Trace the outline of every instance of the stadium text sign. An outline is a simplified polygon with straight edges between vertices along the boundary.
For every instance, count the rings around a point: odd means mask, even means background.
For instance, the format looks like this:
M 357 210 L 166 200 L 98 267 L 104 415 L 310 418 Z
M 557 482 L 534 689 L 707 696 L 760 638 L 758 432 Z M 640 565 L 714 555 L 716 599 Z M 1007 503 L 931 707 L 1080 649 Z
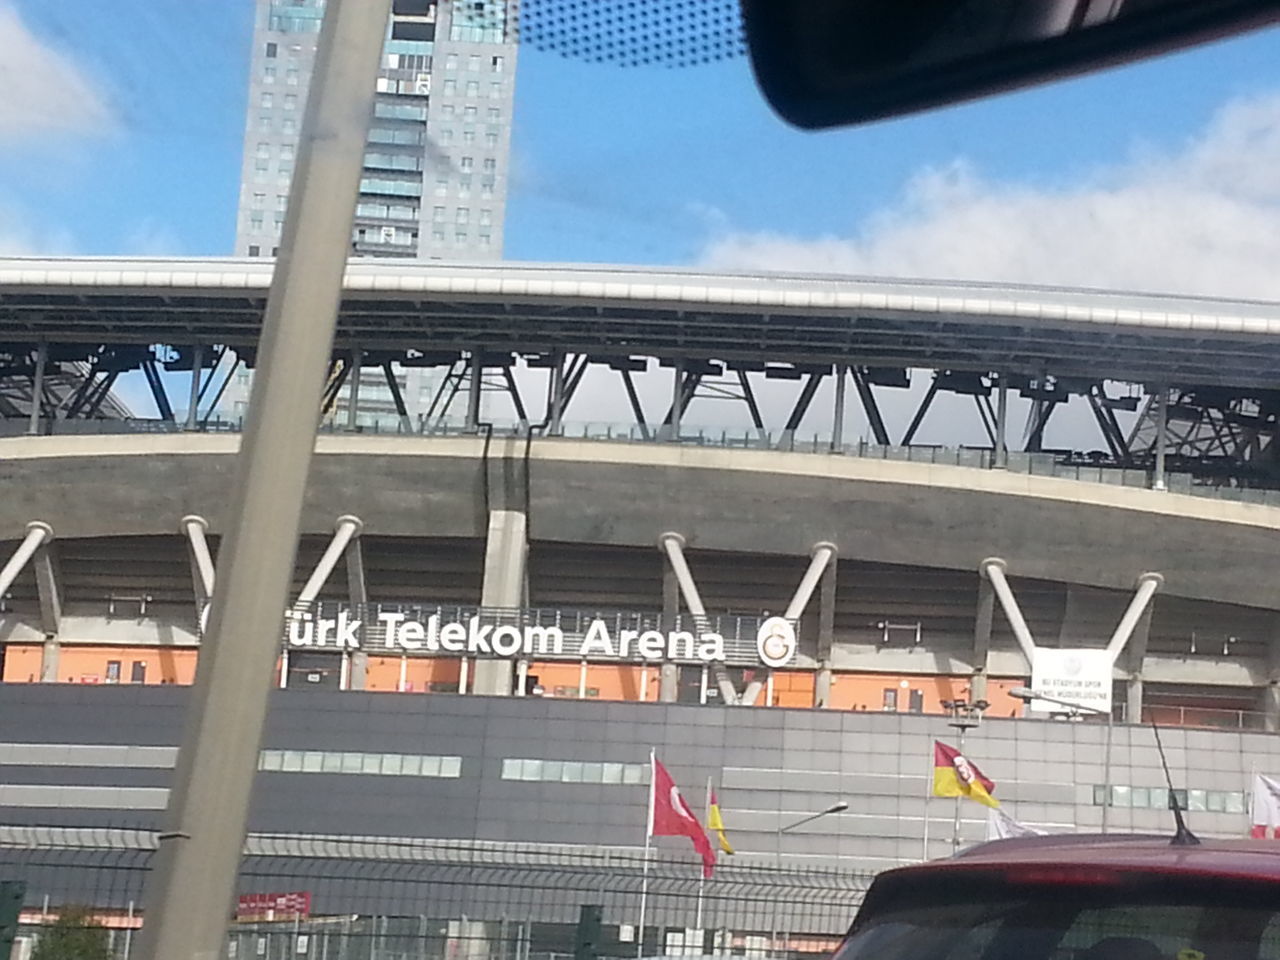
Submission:
M 582 637 L 567 637 L 561 627 L 486 623 L 478 614 L 465 621 L 447 621 L 435 614 L 423 621 L 410 619 L 401 612 L 380 612 L 375 623 L 383 632 L 382 648 L 387 650 L 451 654 L 476 657 L 516 658 L 532 656 L 574 657 L 586 660 L 628 660 L 647 661 L 678 660 L 710 662 L 726 660 L 725 639 L 720 633 L 619 629 L 614 636 L 604 619 L 591 619 Z M 288 640 L 291 647 L 360 649 L 363 621 L 342 610 L 335 618 L 320 618 L 290 610 L 287 614 Z
M 1106 649 L 1074 649 L 1036 648 L 1033 659 L 1031 687 L 1034 693 L 1063 702 L 1055 703 L 1045 700 L 1033 700 L 1030 705 L 1032 710 L 1039 712 L 1062 713 L 1065 708 L 1062 703 L 1080 706 L 1086 712 L 1111 712 L 1113 663 Z

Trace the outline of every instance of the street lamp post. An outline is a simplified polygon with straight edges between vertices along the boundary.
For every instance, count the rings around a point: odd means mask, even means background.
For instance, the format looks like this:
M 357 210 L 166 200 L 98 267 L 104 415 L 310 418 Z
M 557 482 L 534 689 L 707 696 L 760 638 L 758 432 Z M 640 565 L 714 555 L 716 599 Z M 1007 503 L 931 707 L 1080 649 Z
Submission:
M 941 701 L 941 706 L 950 713 L 948 725 L 958 731 L 958 750 L 963 756 L 965 735 L 966 731 L 980 726 L 983 713 L 990 705 L 988 701 L 981 699 L 970 702 L 962 699 Z M 953 850 L 959 850 L 960 841 L 961 797 L 956 795 L 953 818 Z
M 783 834 L 823 817 L 829 815 L 842 812 L 848 809 L 849 805 L 846 801 L 839 801 L 822 811 L 809 815 L 787 825 L 780 825 L 777 829 L 775 835 L 775 871 L 780 881 L 781 873 L 781 846 Z M 771 948 L 775 950 L 778 942 L 778 894 L 774 895 L 772 908 L 773 926 Z
M 1011 696 L 1028 703 L 1034 700 L 1038 700 L 1064 707 L 1077 717 L 1081 712 L 1097 715 L 1106 717 L 1106 737 L 1104 751 L 1104 798 L 1102 816 L 1101 832 L 1107 835 L 1109 826 L 1109 810 L 1112 802 L 1111 791 L 1111 761 L 1114 720 L 1113 711 L 1100 709 L 1089 705 L 1038 694 L 1026 687 L 1017 687 L 1009 691 Z

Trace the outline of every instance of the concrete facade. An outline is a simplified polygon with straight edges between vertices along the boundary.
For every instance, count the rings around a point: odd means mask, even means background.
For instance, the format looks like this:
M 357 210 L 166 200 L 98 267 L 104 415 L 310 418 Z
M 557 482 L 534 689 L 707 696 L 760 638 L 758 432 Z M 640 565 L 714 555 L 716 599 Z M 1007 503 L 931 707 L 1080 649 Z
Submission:
M 819 539 L 837 543 L 842 558 L 972 571 L 983 556 L 1002 555 L 1015 575 L 1120 590 L 1130 590 L 1138 574 L 1154 568 L 1165 576 L 1164 594 L 1265 608 L 1280 567 L 1280 509 L 1059 479 L 935 465 L 780 453 L 538 440 L 529 450 L 529 539 L 650 547 L 664 530 L 678 529 L 693 549 L 805 555 Z M 0 537 L 15 537 L 30 519 L 52 517 L 59 537 L 98 537 L 171 533 L 181 515 L 199 511 L 219 530 L 238 437 L 195 435 L 0 439 L 0 477 L 10 494 L 0 506 Z M 359 513 L 368 533 L 484 539 L 495 470 L 486 471 L 481 438 L 320 437 L 302 525 L 307 533 L 327 533 L 341 513 Z
M 960 467 L 761 451 L 636 445 L 544 439 L 486 445 L 480 438 L 320 437 L 306 507 L 298 576 L 306 580 L 339 515 L 355 514 L 362 520 L 374 602 L 679 612 L 678 598 L 663 573 L 657 537 L 674 529 L 685 539 L 710 610 L 766 615 L 784 610 L 815 542 L 836 543 L 841 571 L 830 603 L 830 640 L 817 645 L 822 628 L 816 602 L 800 626 L 799 687 L 784 685 L 769 702 L 795 706 L 825 703 L 838 709 L 894 709 L 933 712 L 972 678 L 995 677 L 1001 716 L 1021 711 L 1002 689 L 1025 679 L 1029 669 L 1001 612 L 979 630 L 979 559 L 1004 556 L 1038 640 L 1052 646 L 1099 646 L 1116 626 L 1138 575 L 1154 569 L 1165 577 L 1141 650 L 1118 661 L 1114 674 L 1131 717 L 1145 705 L 1216 709 L 1207 722 L 1272 729 L 1280 725 L 1280 701 L 1272 695 L 1278 616 L 1266 597 L 1276 574 L 1275 546 L 1280 509 L 1145 490 Z M 187 434 L 162 436 L 13 438 L 0 441 L 3 475 L 12 494 L 0 508 L 0 537 L 14 537 L 32 520 L 56 518 L 54 552 L 65 551 L 71 575 L 59 628 L 48 631 L 48 590 L 27 570 L 10 613 L 0 612 L 0 639 L 11 646 L 4 676 L 89 681 L 136 668 L 149 681 L 186 682 L 195 657 L 164 659 L 164 650 L 197 644 L 196 610 L 176 519 L 201 513 L 217 538 L 237 437 Z M 398 663 L 373 663 L 373 689 L 470 689 L 455 659 L 452 673 L 425 664 L 408 679 Z M 580 691 L 619 686 L 621 699 L 649 699 L 640 667 L 590 681 L 569 664 L 543 670 L 558 686 Z M 512 667 L 496 662 L 471 671 L 475 693 L 511 690 Z M 333 579 L 319 599 L 360 604 Z M 825 694 L 811 680 L 826 663 L 837 675 Z M 678 699 L 674 663 L 661 680 L 666 699 Z M 56 671 L 58 642 L 69 650 L 62 674 Z M 312 672 L 300 659 L 280 669 Z M 1187 722 L 1180 714 L 1160 714 L 1163 722 Z M 145 655 L 111 655 L 111 645 Z

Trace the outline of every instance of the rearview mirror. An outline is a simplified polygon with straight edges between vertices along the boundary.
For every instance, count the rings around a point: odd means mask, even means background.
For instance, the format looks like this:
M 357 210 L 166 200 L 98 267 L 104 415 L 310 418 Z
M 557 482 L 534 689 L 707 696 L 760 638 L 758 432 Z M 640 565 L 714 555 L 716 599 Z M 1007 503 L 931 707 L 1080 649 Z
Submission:
M 820 128 L 884 118 L 1127 62 L 1280 21 L 1280 0 L 740 0 L 755 74 L 767 99 L 784 119 L 801 127 Z

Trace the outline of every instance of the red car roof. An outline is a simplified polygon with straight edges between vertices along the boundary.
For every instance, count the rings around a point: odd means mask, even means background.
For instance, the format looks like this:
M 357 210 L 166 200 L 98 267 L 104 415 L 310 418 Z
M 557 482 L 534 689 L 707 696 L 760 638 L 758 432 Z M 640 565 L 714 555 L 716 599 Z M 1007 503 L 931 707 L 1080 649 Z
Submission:
M 1026 866 L 1098 868 L 1226 876 L 1280 883 L 1280 840 L 1206 840 L 1196 846 L 1173 846 L 1170 836 L 1098 835 L 1060 835 L 992 841 L 970 848 L 954 857 L 888 872 L 903 875 L 926 872 Z

